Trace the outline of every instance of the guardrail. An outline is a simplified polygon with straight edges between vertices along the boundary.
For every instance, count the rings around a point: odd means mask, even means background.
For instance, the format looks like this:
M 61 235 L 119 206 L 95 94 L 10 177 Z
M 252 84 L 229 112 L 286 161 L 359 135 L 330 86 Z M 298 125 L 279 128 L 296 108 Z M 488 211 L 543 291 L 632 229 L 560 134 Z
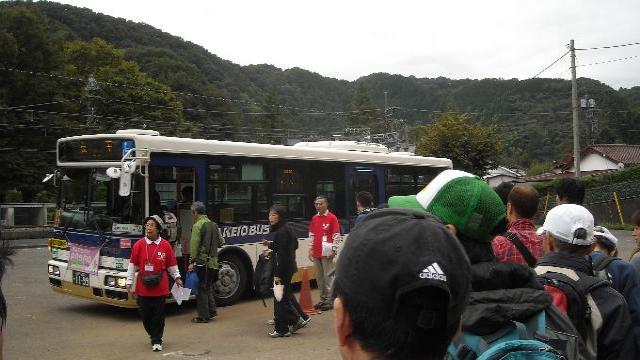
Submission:
M 52 203 L 5 203 L 0 205 L 0 226 L 4 227 L 25 226 L 45 226 L 51 223 L 53 219 L 52 218 L 49 211 L 55 209 L 56 204 Z

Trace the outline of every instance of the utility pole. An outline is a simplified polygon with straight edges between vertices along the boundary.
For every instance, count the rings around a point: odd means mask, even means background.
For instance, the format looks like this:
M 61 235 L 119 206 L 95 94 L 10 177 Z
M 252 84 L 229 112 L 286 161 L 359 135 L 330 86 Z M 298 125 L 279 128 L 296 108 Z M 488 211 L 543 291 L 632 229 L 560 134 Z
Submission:
M 573 144 L 574 156 L 575 178 L 580 178 L 580 156 L 579 133 L 579 121 L 577 87 L 576 73 L 575 54 L 575 50 L 574 41 L 573 38 L 570 42 L 571 63 L 572 85 L 572 104 L 573 126 Z

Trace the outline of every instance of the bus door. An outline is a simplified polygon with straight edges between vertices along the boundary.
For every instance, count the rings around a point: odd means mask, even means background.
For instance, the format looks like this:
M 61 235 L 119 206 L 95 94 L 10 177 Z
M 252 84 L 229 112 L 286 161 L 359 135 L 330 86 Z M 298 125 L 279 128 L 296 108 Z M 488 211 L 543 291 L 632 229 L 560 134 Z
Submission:
M 346 167 L 347 191 L 347 197 L 349 200 L 346 205 L 347 212 L 351 218 L 357 213 L 355 201 L 357 193 L 361 191 L 368 191 L 372 196 L 376 205 L 387 200 L 384 197 L 384 188 L 383 184 L 384 176 L 384 169 L 377 166 L 358 166 L 350 165 Z
M 204 185 L 206 173 L 206 162 L 202 159 L 167 156 L 153 157 L 149 169 L 149 215 L 156 214 L 163 216 L 168 211 L 176 217 L 176 227 L 181 230 L 175 232 L 176 240 L 174 247 L 177 257 L 183 257 L 184 261 L 188 261 L 191 230 L 193 223 L 193 219 L 190 209 L 192 203 L 196 200 L 204 202 L 206 194 Z M 181 270 L 184 264 L 179 263 Z M 168 213 L 165 217 L 171 217 Z

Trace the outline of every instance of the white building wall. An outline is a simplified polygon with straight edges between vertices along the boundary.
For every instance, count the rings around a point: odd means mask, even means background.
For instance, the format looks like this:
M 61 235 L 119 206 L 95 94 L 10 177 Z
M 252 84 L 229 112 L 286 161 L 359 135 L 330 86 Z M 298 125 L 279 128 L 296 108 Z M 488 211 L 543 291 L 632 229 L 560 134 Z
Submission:
M 581 159 L 580 164 L 580 171 L 591 171 L 600 170 L 619 169 L 618 164 L 598 154 L 591 153 Z M 575 171 L 575 167 L 572 166 L 569 171 L 573 172 Z

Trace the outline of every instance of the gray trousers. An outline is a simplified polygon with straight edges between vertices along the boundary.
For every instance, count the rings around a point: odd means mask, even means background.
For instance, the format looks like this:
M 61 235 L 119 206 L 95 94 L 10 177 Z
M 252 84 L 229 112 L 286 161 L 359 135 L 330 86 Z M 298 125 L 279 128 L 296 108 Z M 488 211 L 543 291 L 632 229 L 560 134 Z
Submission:
M 207 319 L 216 313 L 216 306 L 214 294 L 214 285 L 217 280 L 218 269 L 209 269 L 208 270 L 196 271 L 199 279 L 198 293 L 196 296 L 198 318 Z
M 327 275 L 334 269 L 335 265 L 333 262 L 333 259 L 323 258 L 320 259 L 314 258 L 313 261 L 315 268 L 315 274 L 316 280 L 318 287 L 321 291 L 320 298 L 320 302 L 326 303 L 330 303 L 330 291 L 332 284 L 333 280 L 333 276 Z

